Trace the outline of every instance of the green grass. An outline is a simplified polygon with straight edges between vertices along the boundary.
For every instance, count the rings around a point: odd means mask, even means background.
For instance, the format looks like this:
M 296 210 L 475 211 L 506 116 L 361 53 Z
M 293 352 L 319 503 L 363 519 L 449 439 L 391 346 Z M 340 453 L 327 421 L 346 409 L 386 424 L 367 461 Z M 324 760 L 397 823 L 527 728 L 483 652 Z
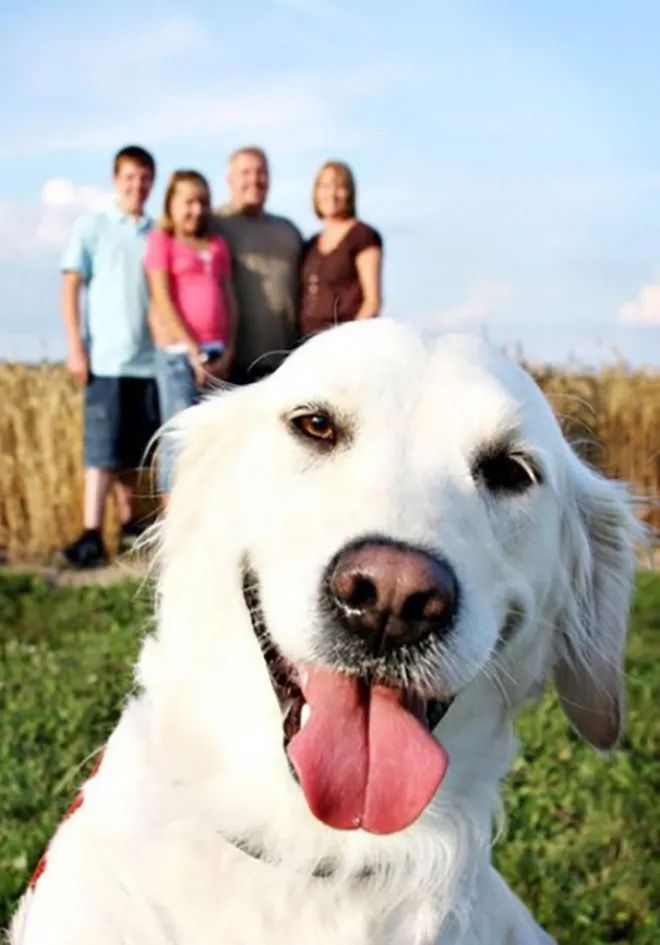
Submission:
M 638 576 L 638 590 L 633 609 L 627 659 L 628 726 L 622 749 L 605 759 L 580 741 L 568 728 L 552 693 L 519 720 L 521 751 L 505 786 L 506 832 L 497 847 L 497 864 L 517 892 L 562 945 L 597 945 L 614 942 L 655 945 L 660 941 L 660 727 L 657 708 L 660 691 L 660 574 L 643 573 Z
M 149 614 L 148 602 L 132 583 L 112 587 L 52 588 L 41 580 L 29 577 L 0 578 L 0 847 L 0 929 L 7 922 L 8 916 L 53 830 L 68 807 L 91 764 L 90 753 L 103 744 L 117 718 L 131 683 L 131 670 Z
M 629 729 L 623 749 L 608 760 L 599 756 L 570 733 L 551 693 L 520 720 L 521 752 L 505 785 L 506 828 L 496 847 L 496 862 L 512 885 L 561 945 L 602 945 L 614 942 L 647 945 L 660 943 L 660 816 L 660 724 L 657 707 L 660 691 L 660 575 L 640 574 L 628 654 Z M 131 685 L 131 668 L 151 613 L 148 595 L 129 582 L 109 588 L 53 588 L 33 577 L 1 577 L 0 588 L 0 928 L 4 925 L 42 850 L 92 763 L 90 756 L 111 730 Z

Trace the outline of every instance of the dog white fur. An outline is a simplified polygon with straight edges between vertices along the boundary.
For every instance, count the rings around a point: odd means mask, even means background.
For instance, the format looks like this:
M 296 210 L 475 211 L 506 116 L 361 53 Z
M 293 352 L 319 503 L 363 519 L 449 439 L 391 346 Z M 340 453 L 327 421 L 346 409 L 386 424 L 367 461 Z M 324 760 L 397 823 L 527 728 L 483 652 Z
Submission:
M 622 721 L 621 663 L 633 565 L 632 541 L 636 530 L 626 491 L 586 468 L 567 445 L 543 396 L 526 373 L 480 340 L 450 335 L 430 343 L 405 326 L 382 320 L 339 327 L 304 344 L 272 377 L 252 386 L 213 396 L 181 417 L 183 452 L 161 539 L 157 631 L 146 639 L 137 670 L 138 692 L 129 701 L 106 750 L 99 773 L 85 785 L 83 806 L 60 826 L 48 849 L 46 870 L 23 899 L 10 933 L 11 945 L 538 945 L 551 942 L 490 864 L 491 828 L 500 783 L 515 750 L 511 719 L 523 699 L 537 695 L 551 673 L 572 726 L 600 749 L 615 745 Z M 425 680 L 426 689 L 457 696 L 435 733 L 451 759 L 446 776 L 427 810 L 408 828 L 386 836 L 332 829 L 313 817 L 282 749 L 282 714 L 246 607 L 241 569 L 247 555 L 258 581 L 264 618 L 271 638 L 292 663 L 314 662 L 320 577 L 339 548 L 362 536 L 373 534 L 433 550 L 453 567 L 460 589 L 460 607 L 434 678 Z M 497 444 L 526 467 L 531 479 L 523 490 L 490 489 L 475 470 L 476 458 Z M 320 409 L 351 431 L 339 447 L 321 451 L 292 427 L 292 417 Z

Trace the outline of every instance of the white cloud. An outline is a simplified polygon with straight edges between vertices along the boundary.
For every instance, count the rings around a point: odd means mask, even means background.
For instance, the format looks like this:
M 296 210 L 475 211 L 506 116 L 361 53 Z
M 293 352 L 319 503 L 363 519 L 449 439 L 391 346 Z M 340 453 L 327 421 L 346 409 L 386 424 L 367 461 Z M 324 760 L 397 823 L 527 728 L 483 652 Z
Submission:
M 69 205 L 75 200 L 75 185 L 71 180 L 62 178 L 53 178 L 45 182 L 41 191 L 41 201 L 48 206 L 57 207 L 64 207 Z
M 93 185 L 79 185 L 67 178 L 52 178 L 45 181 L 41 189 L 41 203 L 48 208 L 71 208 L 77 211 L 87 211 L 96 212 L 107 209 L 112 203 L 112 194 L 109 190 Z
M 511 286 L 505 283 L 477 283 L 470 288 L 463 299 L 456 305 L 439 313 L 435 319 L 437 326 L 444 330 L 467 329 L 482 325 L 498 313 L 511 298 L 513 294 Z
M 114 194 L 110 191 L 95 185 L 84 185 L 74 186 L 74 198 L 72 202 L 75 209 L 88 210 L 92 212 L 98 212 L 109 208 L 115 199 Z
M 625 324 L 633 324 L 660 325 L 660 284 L 648 284 L 640 289 L 635 299 L 627 302 L 620 307 L 618 314 L 618 320 Z
M 39 200 L 17 201 L 0 201 L 0 260 L 10 263 L 25 262 L 36 268 L 50 262 L 41 258 L 43 253 L 55 253 L 61 249 L 69 235 L 74 219 L 83 212 L 97 212 L 111 206 L 113 196 L 110 191 L 91 185 L 80 185 L 67 178 L 52 178 L 45 181 L 41 189 Z
M 74 218 L 84 211 L 97 212 L 108 208 L 112 202 L 112 193 L 94 185 L 77 185 L 72 180 L 64 178 L 52 178 L 45 182 L 41 191 L 41 202 L 34 230 L 35 242 L 60 248 L 69 235 Z

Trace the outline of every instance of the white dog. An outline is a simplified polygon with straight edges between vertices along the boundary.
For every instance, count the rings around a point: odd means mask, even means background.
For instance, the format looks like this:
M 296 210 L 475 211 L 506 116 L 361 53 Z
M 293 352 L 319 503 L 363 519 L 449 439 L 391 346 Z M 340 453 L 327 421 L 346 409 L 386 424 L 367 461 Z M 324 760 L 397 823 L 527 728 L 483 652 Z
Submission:
M 430 345 L 408 328 L 381 320 L 337 328 L 304 344 L 269 380 L 216 396 L 181 416 L 183 451 L 161 542 L 157 632 L 144 643 L 137 673 L 138 687 L 108 744 L 101 765 L 51 842 L 9 933 L 12 945 L 538 945 L 551 942 L 490 864 L 491 823 L 498 790 L 513 753 L 512 715 L 553 673 L 563 707 L 575 728 L 600 750 L 615 745 L 622 722 L 621 662 L 632 572 L 635 527 L 626 491 L 589 471 L 568 447 L 544 398 L 526 373 L 476 338 L 445 337 Z

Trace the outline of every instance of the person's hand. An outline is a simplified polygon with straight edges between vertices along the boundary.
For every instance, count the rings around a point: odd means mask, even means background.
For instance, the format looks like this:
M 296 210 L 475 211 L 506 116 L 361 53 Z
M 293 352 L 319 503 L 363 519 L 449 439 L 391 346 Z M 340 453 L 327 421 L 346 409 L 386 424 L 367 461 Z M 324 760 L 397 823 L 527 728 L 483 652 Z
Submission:
M 200 390 L 205 386 L 207 370 L 207 362 L 205 362 L 201 351 L 198 347 L 191 344 L 188 351 L 188 359 L 194 378 L 196 386 Z
M 207 377 L 208 364 L 202 363 L 196 358 L 191 360 L 191 365 L 196 385 L 198 389 L 202 389 L 206 385 Z
M 226 380 L 229 375 L 231 367 L 232 355 L 231 351 L 225 350 L 219 357 L 212 360 L 207 363 L 206 368 L 207 374 L 215 378 Z
M 68 370 L 79 383 L 83 385 L 86 384 L 89 378 L 89 360 L 85 349 L 81 346 L 70 350 L 67 357 L 66 365 Z

